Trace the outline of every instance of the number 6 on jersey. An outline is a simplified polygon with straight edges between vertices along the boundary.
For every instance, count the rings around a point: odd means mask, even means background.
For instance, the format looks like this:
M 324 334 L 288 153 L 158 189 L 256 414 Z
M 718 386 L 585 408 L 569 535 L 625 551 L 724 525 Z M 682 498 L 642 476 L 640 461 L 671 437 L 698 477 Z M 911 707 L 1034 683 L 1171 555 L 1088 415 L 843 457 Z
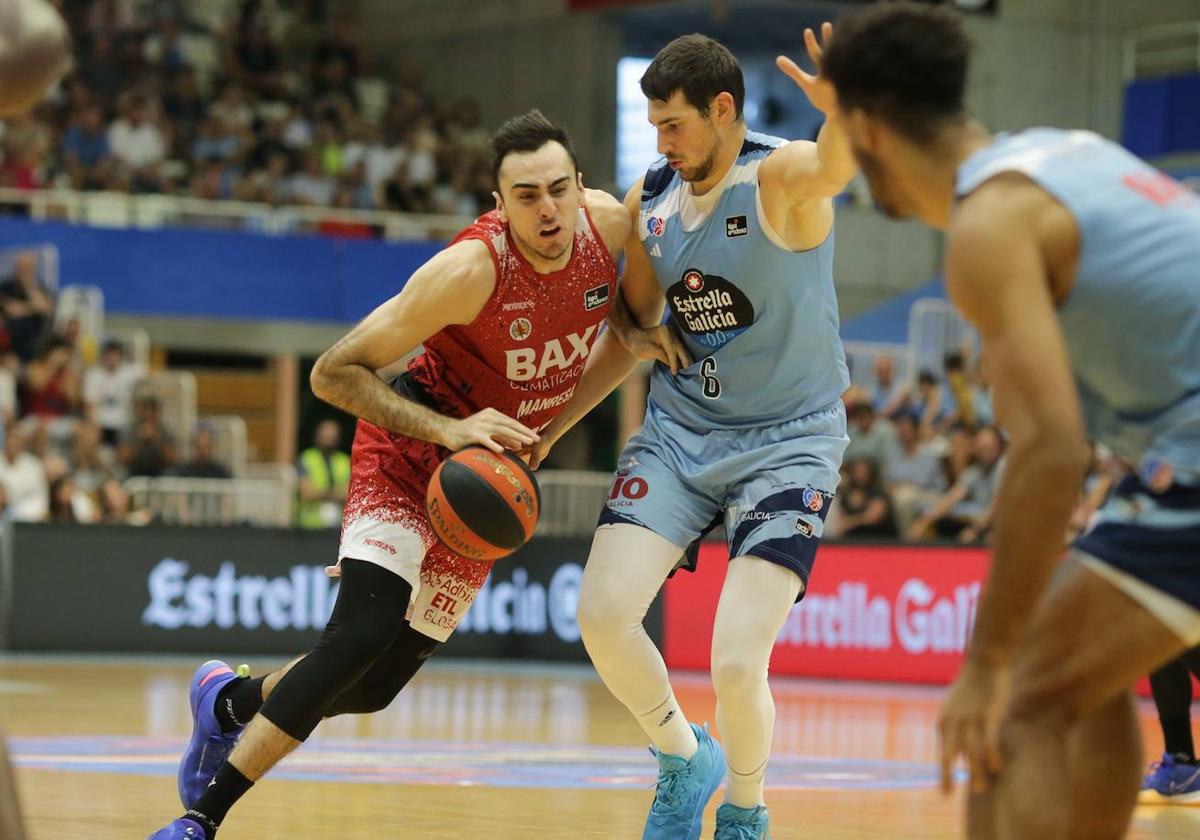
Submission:
M 703 394 L 706 398 L 715 400 L 721 396 L 722 388 L 720 381 L 715 375 L 717 369 L 717 365 L 714 358 L 710 356 L 704 359 L 701 364 L 700 372 L 703 379 Z

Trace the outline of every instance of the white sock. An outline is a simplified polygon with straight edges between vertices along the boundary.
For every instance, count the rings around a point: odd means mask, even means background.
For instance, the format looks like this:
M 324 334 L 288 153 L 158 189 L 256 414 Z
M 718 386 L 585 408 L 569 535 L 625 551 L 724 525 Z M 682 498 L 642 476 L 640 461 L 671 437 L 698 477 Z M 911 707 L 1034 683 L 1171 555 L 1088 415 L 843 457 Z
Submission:
M 668 695 L 664 701 L 649 712 L 636 715 L 637 720 L 653 744 L 660 752 L 690 760 L 698 748 L 698 742 L 692 729 L 676 700 L 673 691 L 669 691 Z

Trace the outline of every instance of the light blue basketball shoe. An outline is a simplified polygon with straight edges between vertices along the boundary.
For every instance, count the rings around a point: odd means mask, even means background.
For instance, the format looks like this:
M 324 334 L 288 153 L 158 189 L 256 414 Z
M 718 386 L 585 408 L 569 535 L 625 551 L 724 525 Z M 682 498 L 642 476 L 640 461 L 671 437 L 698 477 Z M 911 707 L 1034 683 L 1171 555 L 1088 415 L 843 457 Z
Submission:
M 726 769 L 724 754 L 720 744 L 709 734 L 707 725 L 700 727 L 695 724 L 690 724 L 699 745 L 691 760 L 650 749 L 660 764 L 655 798 L 650 810 L 642 840 L 699 840 L 704 809 L 723 779 Z
M 714 840 L 769 840 L 769 818 L 766 806 L 757 806 L 751 809 L 737 807 L 726 802 L 718 808 L 716 816 L 716 828 Z

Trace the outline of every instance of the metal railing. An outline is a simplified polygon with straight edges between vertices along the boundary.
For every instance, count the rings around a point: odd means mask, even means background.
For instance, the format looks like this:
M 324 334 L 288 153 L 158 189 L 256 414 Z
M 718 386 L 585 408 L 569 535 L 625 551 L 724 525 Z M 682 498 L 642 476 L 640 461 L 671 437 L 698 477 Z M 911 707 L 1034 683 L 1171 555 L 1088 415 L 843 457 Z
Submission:
M 909 314 L 909 330 L 910 370 L 917 373 L 927 369 L 939 375 L 943 372 L 945 354 L 953 351 L 962 352 L 969 358 L 977 357 L 979 344 L 977 334 L 973 328 L 957 311 L 949 301 L 932 298 L 925 298 L 914 302 Z
M 287 527 L 293 525 L 296 491 L 296 478 L 293 470 L 276 470 L 276 475 L 227 479 L 163 477 L 133 477 L 125 480 L 124 486 L 135 509 L 152 512 L 163 524 L 202 526 L 240 525 Z
M 0 188 L 0 207 L 18 207 L 35 220 L 58 219 L 100 227 L 129 228 L 157 228 L 173 226 L 189 226 L 250 231 L 267 234 L 318 233 L 323 224 L 362 225 L 376 229 L 382 239 L 398 241 L 419 241 L 448 239 L 474 220 L 466 217 L 299 206 L 274 206 L 263 203 L 209 200 L 158 194 L 132 194 L 113 192 L 83 192 L 57 189 L 28 191 L 11 188 Z

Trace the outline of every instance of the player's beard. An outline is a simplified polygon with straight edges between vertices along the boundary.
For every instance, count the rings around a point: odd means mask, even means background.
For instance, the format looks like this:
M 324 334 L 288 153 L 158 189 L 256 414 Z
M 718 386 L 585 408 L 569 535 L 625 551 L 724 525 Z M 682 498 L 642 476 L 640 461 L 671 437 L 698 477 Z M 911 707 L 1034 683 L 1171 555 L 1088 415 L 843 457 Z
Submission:
M 914 214 L 903 209 L 900 202 L 892 193 L 888 186 L 888 177 L 885 173 L 885 168 L 879 159 L 873 154 L 855 146 L 853 152 L 859 166 L 867 180 L 873 200 L 877 208 L 888 217 L 894 219 L 908 219 Z
M 681 179 L 688 182 L 701 182 L 710 177 L 715 166 L 718 155 L 721 150 L 720 138 L 715 129 L 712 129 L 713 144 L 708 154 L 702 162 L 693 168 L 681 167 L 679 171 Z

